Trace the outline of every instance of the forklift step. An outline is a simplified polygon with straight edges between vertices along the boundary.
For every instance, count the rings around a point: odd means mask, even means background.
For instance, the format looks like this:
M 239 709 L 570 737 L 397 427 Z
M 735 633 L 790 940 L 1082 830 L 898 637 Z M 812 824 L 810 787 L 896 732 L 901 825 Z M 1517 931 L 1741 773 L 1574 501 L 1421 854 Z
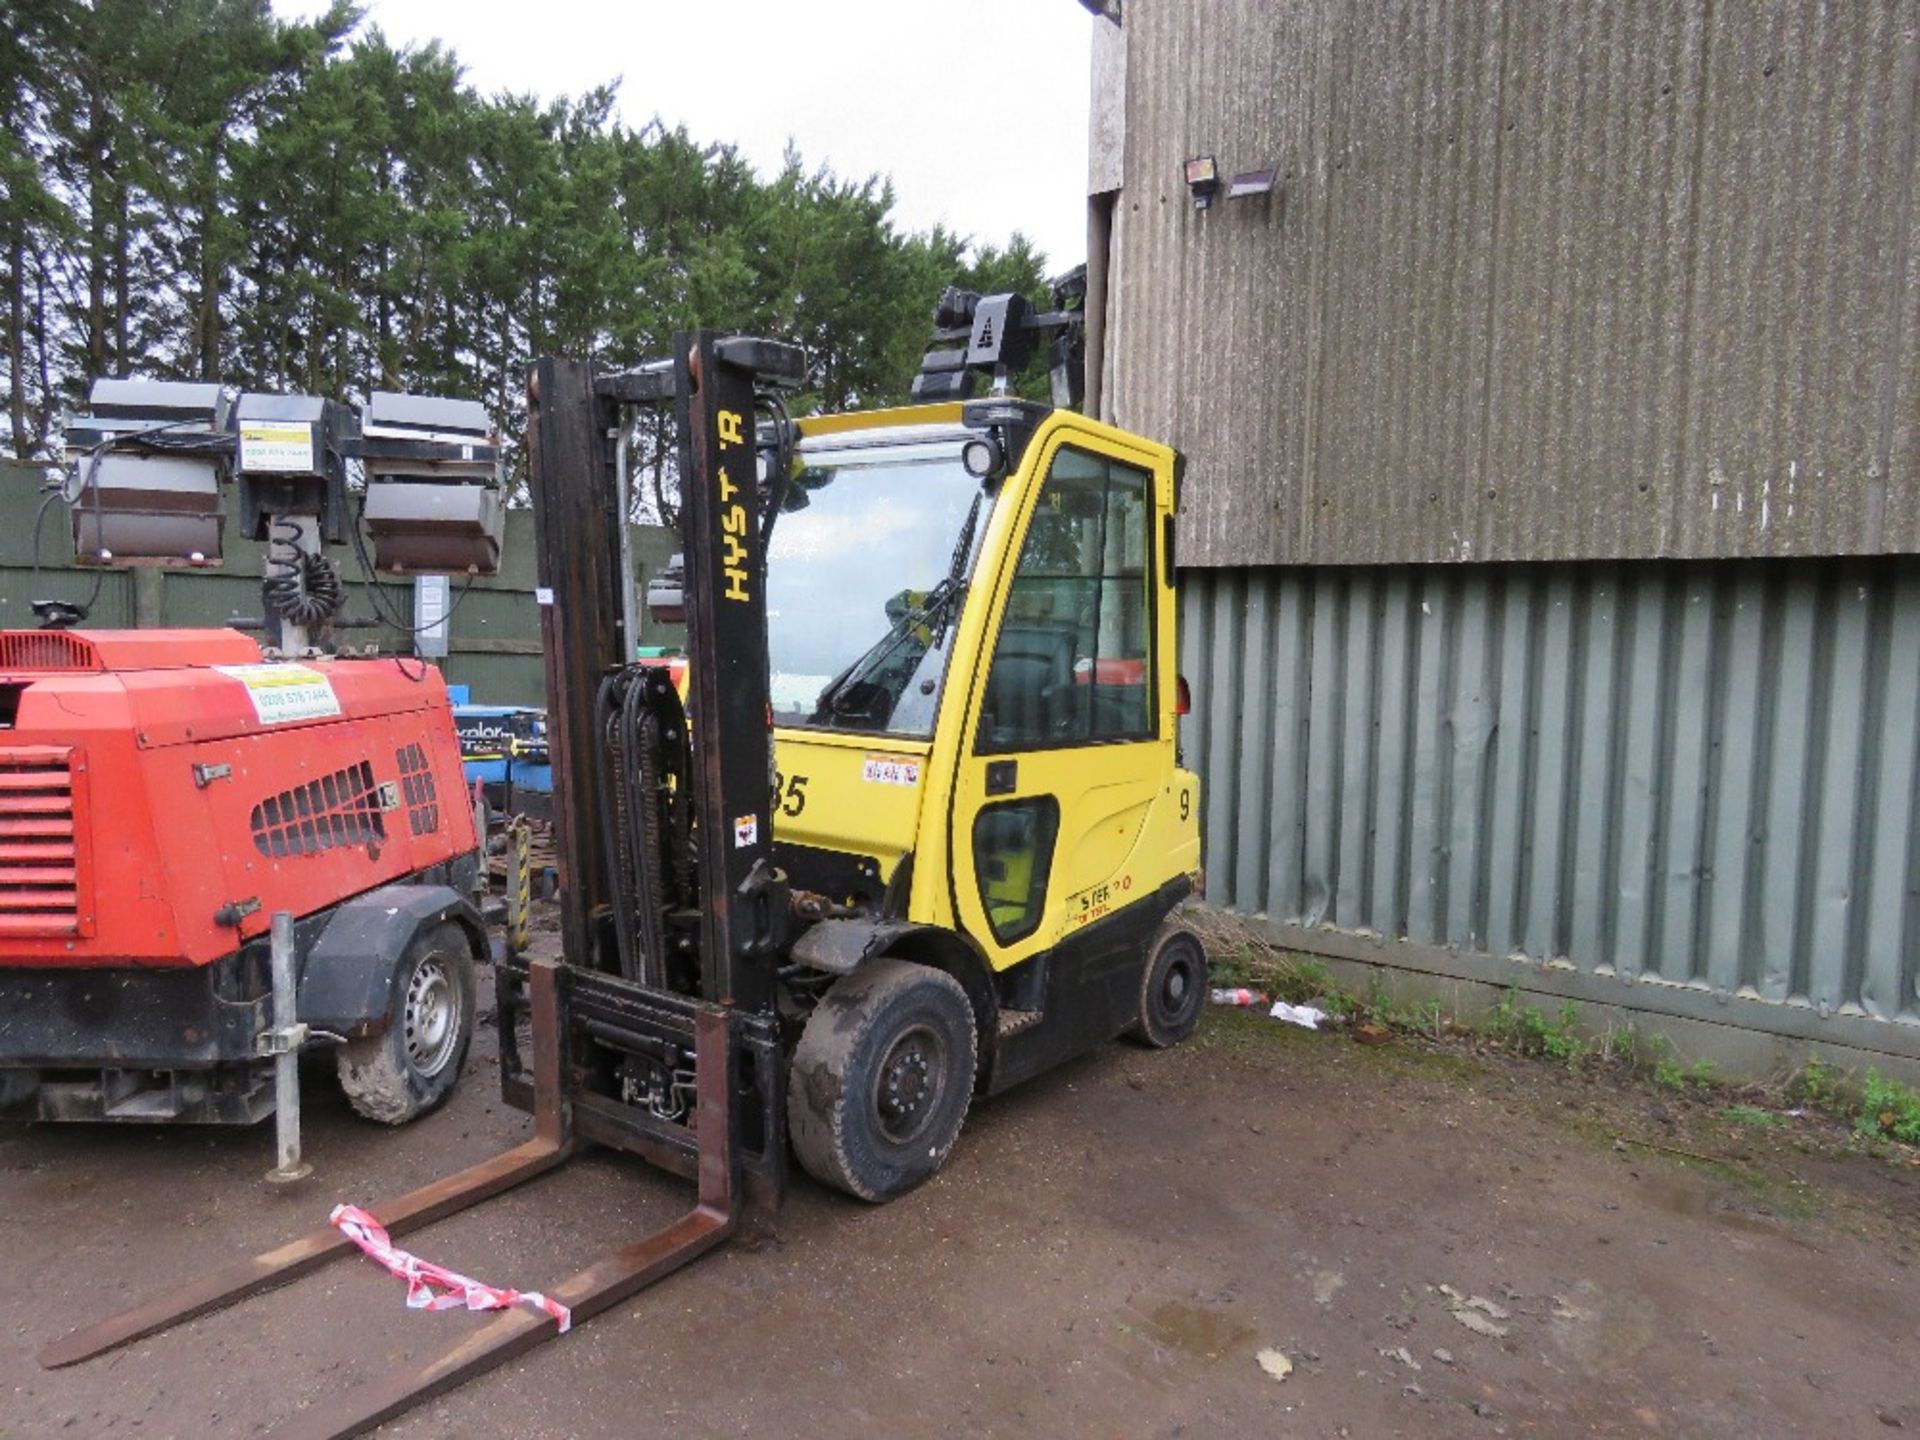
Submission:
M 1020 1010 L 1003 1009 L 998 1013 L 996 1029 L 997 1036 L 1002 1039 L 1015 1035 L 1036 1025 L 1042 1020 L 1044 1012 L 1035 1010 Z

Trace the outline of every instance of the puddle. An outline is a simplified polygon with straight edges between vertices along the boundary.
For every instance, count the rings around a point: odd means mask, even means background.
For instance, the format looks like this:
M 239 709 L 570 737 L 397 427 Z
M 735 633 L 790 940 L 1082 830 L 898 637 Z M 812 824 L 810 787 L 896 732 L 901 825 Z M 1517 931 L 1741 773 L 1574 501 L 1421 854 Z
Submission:
M 1246 1343 L 1255 1334 L 1252 1326 L 1230 1315 L 1188 1302 L 1172 1301 L 1160 1305 L 1149 1313 L 1149 1333 L 1159 1342 L 1210 1362 L 1219 1359 L 1229 1351 Z
M 1684 1219 L 1703 1221 L 1726 1229 L 1753 1234 L 1776 1234 L 1779 1228 L 1778 1220 L 1737 1205 L 1738 1196 L 1730 1183 L 1717 1183 L 1688 1170 L 1645 1173 L 1638 1193 L 1656 1209 Z M 1766 1197 L 1753 1195 L 1755 1203 Z

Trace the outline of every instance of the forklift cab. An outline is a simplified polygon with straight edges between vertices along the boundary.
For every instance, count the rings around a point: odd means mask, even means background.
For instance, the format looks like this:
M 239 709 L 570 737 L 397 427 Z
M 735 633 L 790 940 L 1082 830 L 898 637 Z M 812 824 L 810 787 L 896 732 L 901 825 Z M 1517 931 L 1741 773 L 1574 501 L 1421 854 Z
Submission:
M 1198 869 L 1197 778 L 1178 763 L 1173 560 L 1174 452 L 1074 413 L 999 398 L 800 422 L 791 483 L 771 535 L 767 567 L 769 665 L 776 726 L 775 856 L 794 888 L 830 907 L 867 911 L 886 948 L 955 973 L 984 1021 L 978 1087 L 993 1091 L 1139 1021 L 1143 965 L 1155 933 Z M 1183 968 L 1166 1009 L 1183 1033 L 1197 1014 L 1198 973 Z

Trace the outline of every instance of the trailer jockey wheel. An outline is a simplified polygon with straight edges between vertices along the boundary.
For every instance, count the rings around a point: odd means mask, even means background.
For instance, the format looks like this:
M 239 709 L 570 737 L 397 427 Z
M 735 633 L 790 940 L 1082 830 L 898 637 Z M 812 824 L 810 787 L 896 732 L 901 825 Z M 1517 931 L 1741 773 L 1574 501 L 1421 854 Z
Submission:
M 865 1200 L 883 1202 L 906 1192 L 929 1178 L 946 1159 L 962 1127 L 972 1095 L 977 1059 L 977 1038 L 972 1007 L 958 982 L 943 972 L 901 960 L 882 958 L 835 982 L 809 1018 L 794 1052 L 788 1086 L 788 1123 L 793 1150 L 805 1169 L 819 1181 Z
M 1198 1024 L 1207 993 L 1207 956 L 1197 937 L 1183 928 L 1164 928 L 1157 936 L 1144 970 L 1137 1018 L 1129 1034 L 1155 1049 L 1171 1047 L 1188 1037 Z
M 442 923 L 415 936 L 395 972 L 393 1013 L 385 1033 L 350 1042 L 338 1052 L 337 1066 L 341 1086 L 353 1108 L 365 1118 L 393 1125 L 405 1123 L 443 1103 L 459 1076 L 472 1037 L 475 989 L 473 959 L 466 933 L 456 924 Z

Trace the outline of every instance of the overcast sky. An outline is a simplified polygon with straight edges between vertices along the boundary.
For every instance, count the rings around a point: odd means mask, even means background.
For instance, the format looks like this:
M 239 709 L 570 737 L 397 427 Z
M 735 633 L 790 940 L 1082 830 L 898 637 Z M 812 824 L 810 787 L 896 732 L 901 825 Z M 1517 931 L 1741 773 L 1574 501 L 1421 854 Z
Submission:
M 379 26 L 395 44 L 440 38 L 457 54 L 475 88 L 558 96 L 620 78 L 620 115 L 635 127 L 656 115 L 704 140 L 734 142 L 763 173 L 775 171 L 790 137 L 811 169 L 826 162 L 843 175 L 891 174 L 897 191 L 896 218 L 904 229 L 924 229 L 939 221 L 979 241 L 1000 244 L 1020 230 L 1045 251 L 1052 274 L 1084 260 L 1087 111 L 1091 14 L 1072 0 L 632 0 L 363 0 L 367 27 Z M 325 8 L 324 0 L 274 0 L 277 13 L 304 18 Z

